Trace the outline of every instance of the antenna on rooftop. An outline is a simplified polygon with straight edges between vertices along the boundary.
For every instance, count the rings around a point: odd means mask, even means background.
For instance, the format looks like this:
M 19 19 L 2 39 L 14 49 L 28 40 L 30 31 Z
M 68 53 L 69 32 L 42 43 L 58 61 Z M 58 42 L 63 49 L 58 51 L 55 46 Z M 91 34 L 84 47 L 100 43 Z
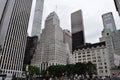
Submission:
M 59 6 L 55 5 L 55 10 L 54 10 L 57 14 L 58 7 Z

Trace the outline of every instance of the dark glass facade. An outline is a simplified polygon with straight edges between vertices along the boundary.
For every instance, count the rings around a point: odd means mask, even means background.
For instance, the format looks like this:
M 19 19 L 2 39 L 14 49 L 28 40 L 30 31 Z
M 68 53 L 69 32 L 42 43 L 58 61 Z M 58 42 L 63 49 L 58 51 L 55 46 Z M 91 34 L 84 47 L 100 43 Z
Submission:
M 73 42 L 72 40 L 73 44 L 72 47 L 73 45 L 73 50 L 75 50 L 79 47 L 84 45 L 84 38 L 83 31 L 82 31 L 72 34 Z
M 37 36 L 29 37 L 28 35 L 27 40 L 27 42 L 26 47 L 24 60 L 24 64 L 26 64 L 30 65 L 31 64 L 31 60 L 32 60 L 34 53 L 35 55 L 35 49 L 36 51 L 38 38 Z
M 77 11 L 71 14 L 71 18 L 72 32 L 72 51 L 76 50 L 77 48 L 77 47 L 81 46 L 85 44 L 84 31 L 83 19 L 82 12 L 80 9 L 79 11 Z

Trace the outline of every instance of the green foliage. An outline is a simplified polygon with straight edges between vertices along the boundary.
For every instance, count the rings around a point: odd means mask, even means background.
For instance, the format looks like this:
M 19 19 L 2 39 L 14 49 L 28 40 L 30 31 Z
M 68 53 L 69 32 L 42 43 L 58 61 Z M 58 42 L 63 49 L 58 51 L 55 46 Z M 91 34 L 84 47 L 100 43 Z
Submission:
M 26 66 L 28 65 L 24 64 L 23 67 L 23 71 L 26 71 Z
M 73 64 L 68 64 L 65 66 L 68 77 L 69 76 L 73 74 L 75 74 L 75 65 Z
M 75 73 L 79 75 L 86 75 L 86 71 L 87 73 L 86 69 L 87 67 L 86 63 L 79 63 L 81 62 L 75 64 Z
M 93 74 L 97 74 L 97 72 L 96 65 L 95 65 L 90 62 L 88 62 L 87 65 L 87 72 L 90 77 L 94 76 L 93 75 Z
M 64 74 L 65 74 L 69 76 L 74 74 L 83 75 L 86 77 L 87 73 L 90 77 L 92 77 L 94 73 L 95 75 L 97 71 L 96 67 L 97 66 L 91 63 L 92 62 L 84 63 L 79 63 L 81 62 L 74 64 L 67 64 L 66 66 L 64 65 L 59 65 L 53 66 L 55 65 L 48 67 L 46 71 L 50 72 L 49 73 L 49 75 L 60 77 L 61 76 Z M 44 73 L 45 76 L 45 71 L 43 71 L 42 74 Z
M 46 70 L 42 70 L 40 74 L 43 76 L 45 76 L 46 72 Z
M 28 71 L 31 76 L 36 75 L 40 75 L 40 72 L 39 67 L 30 65 L 28 65 L 28 67 Z M 27 65 L 23 65 L 23 71 L 27 72 L 26 71 L 26 67 Z
M 47 70 L 49 73 L 49 75 L 51 75 L 59 77 L 65 72 L 65 66 L 63 65 L 58 65 L 54 66 L 50 66 Z

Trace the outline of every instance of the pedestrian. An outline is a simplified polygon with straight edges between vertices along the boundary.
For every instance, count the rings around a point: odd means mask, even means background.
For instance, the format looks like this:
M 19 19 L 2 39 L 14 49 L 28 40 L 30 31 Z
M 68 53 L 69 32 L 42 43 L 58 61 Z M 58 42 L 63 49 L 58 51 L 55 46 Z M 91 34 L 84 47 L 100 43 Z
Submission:
M 93 80 L 99 80 L 97 76 L 95 77 L 94 78 Z
M 106 76 L 104 80 L 110 80 L 110 77 Z
M 80 80 L 84 80 L 83 75 L 82 77 L 81 75 Z
M 119 72 L 117 77 L 116 80 L 120 80 L 120 72 Z

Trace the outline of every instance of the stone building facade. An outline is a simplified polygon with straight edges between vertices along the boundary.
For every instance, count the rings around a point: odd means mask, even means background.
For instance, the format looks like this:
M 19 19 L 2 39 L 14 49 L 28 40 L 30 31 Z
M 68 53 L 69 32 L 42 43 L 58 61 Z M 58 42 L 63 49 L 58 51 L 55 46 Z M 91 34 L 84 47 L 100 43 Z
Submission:
M 97 76 L 100 77 L 110 76 L 111 72 L 110 74 L 110 62 L 108 54 L 109 54 L 107 49 L 106 46 L 105 42 L 99 42 L 101 43 L 90 44 L 79 48 L 72 53 L 75 55 L 75 60 L 76 64 L 78 62 L 89 62 L 89 61 L 96 65 L 97 71 Z
M 66 65 L 67 63 L 67 52 L 66 52 L 67 50 L 66 45 L 63 41 L 63 31 L 61 27 L 60 26 L 60 22 L 58 17 L 56 13 L 54 12 L 53 12 L 49 14 L 45 22 L 45 27 L 42 31 L 41 37 L 39 43 L 38 43 L 35 55 L 33 56 L 32 63 L 30 64 L 40 67 L 40 70 L 43 70 L 52 65 Z

